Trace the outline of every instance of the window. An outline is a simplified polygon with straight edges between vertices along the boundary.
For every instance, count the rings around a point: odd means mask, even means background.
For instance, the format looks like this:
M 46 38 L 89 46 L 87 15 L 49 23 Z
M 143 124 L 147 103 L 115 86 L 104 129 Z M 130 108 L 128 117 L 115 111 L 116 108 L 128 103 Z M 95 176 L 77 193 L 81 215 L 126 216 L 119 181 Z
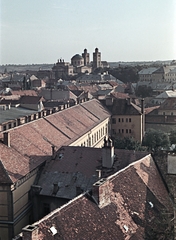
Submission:
M 106 124 L 105 134 L 109 133 L 108 132 L 108 125 Z
M 131 133 L 131 129 L 129 129 L 129 133 Z
M 165 115 L 165 112 L 163 112 L 163 115 Z
M 124 119 L 122 117 L 122 122 L 124 122 Z
M 128 129 L 126 129 L 126 133 L 128 133 Z
M 120 134 L 120 130 L 119 128 L 119 132 Z
M 112 129 L 112 133 L 115 134 L 116 134 L 116 130 L 114 129 Z
M 112 124 L 116 124 L 116 118 L 112 118 Z
M 122 133 L 124 133 L 124 129 L 122 129 Z
M 120 118 L 119 117 L 118 122 L 120 122 Z
M 173 116 L 173 112 L 171 112 L 172 117 Z
M 91 138 L 89 136 L 89 145 L 87 146 L 91 146 Z
M 131 122 L 131 118 L 129 118 L 129 122 Z
M 126 122 L 128 122 L 128 118 L 126 118 Z

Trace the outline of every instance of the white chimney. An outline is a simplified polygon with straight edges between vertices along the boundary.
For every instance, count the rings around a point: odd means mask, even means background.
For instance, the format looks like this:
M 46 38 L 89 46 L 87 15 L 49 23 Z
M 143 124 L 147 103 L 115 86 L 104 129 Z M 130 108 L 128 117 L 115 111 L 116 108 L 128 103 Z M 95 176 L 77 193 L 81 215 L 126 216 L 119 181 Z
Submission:
M 104 147 L 102 149 L 102 166 L 106 168 L 112 168 L 114 161 L 114 146 L 112 145 L 112 141 L 109 137 L 107 141 L 105 137 L 104 142 Z

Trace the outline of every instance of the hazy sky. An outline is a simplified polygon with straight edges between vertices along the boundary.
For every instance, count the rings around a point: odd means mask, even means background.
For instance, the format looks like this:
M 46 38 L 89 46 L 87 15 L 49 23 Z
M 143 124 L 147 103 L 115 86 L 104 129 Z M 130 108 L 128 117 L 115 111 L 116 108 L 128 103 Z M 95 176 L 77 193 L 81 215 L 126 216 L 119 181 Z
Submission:
M 169 60 L 176 59 L 176 0 L 86 0 L 22 0 L 0 0 L 1 5 L 0 8 L 0 64 L 51 63 L 55 63 L 59 57 L 69 62 L 73 55 L 77 53 L 81 54 L 86 47 L 92 60 L 92 53 L 97 46 L 102 54 L 102 59 L 110 62 L 115 61 L 137 61 L 160 60 Z

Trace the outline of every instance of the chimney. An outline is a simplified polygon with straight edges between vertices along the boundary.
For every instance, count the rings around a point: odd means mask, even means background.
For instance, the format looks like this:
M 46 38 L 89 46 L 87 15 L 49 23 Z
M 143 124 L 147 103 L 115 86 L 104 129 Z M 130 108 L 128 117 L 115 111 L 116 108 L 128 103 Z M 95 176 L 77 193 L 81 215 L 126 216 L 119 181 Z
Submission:
M 4 140 L 4 144 L 9 147 L 10 147 L 10 132 L 4 132 L 3 135 Z
M 56 195 L 59 189 L 58 183 L 56 182 L 54 183 L 53 184 L 53 190 L 52 194 L 55 195 Z
M 106 99 L 106 106 L 112 106 L 113 104 L 113 98 L 111 96 L 107 96 Z
M 98 169 L 96 170 L 98 179 L 101 179 L 101 171 L 102 170 Z
M 112 143 L 112 141 L 109 137 L 107 141 L 105 137 L 104 142 L 104 147 L 102 149 L 102 166 L 106 168 L 112 168 L 114 161 L 114 147 Z
M 22 229 L 22 239 L 27 240 L 38 240 L 38 227 L 34 225 L 28 225 Z
M 127 105 L 130 105 L 131 103 L 131 98 L 129 98 L 131 97 L 127 98 Z
M 141 102 L 141 114 L 144 114 L 144 99 L 142 97 Z
M 52 159 L 54 160 L 56 156 L 56 152 L 55 147 L 54 145 L 51 146 L 52 150 Z
M 100 208 L 104 207 L 110 203 L 110 199 L 109 186 L 109 180 L 108 180 L 104 178 L 103 178 L 97 182 L 93 184 L 92 193 L 92 197 L 99 206 Z

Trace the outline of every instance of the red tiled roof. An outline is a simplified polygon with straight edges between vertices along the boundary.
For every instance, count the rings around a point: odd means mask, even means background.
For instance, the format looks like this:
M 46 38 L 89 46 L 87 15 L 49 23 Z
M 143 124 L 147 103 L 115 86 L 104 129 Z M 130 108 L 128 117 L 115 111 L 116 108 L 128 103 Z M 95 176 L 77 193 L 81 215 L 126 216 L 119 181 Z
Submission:
M 94 99 L 88 102 L 71 107 L 67 109 L 37 120 L 28 123 L 9 130 L 8 131 L 10 134 L 10 143 L 11 147 L 5 147 L 7 146 L 0 141 L 0 159 L 4 166 L 10 177 L 14 182 L 22 177 L 45 161 L 45 156 L 51 156 L 51 146 L 53 145 L 59 148 L 63 145 L 69 145 L 92 128 L 98 124 L 102 121 L 110 116 L 109 112 L 104 109 L 103 108 L 99 101 Z M 3 133 L 0 134 L 1 139 L 3 139 Z
M 53 183 L 58 182 L 62 182 L 62 186 L 60 186 L 56 196 L 64 198 L 71 199 L 76 196 L 76 186 L 79 186 L 85 191 L 91 188 L 93 183 L 98 180 L 98 175 L 96 171 L 98 168 L 101 172 L 101 177 L 106 177 L 115 172 L 127 166 L 131 163 L 138 160 L 142 157 L 146 156 L 147 152 L 136 152 L 127 150 L 115 149 L 116 157 L 112 169 L 107 169 L 102 167 L 102 149 L 100 148 L 81 147 L 71 146 L 63 146 L 58 150 L 57 154 L 54 159 L 47 164 L 43 172 L 40 177 L 39 181 L 37 184 L 41 186 L 42 189 L 40 193 L 42 195 L 47 195 L 51 196 L 53 189 Z
M 172 204 L 167 191 L 158 172 L 151 155 L 149 155 L 144 158 L 134 163 L 122 170 L 107 178 L 105 182 L 101 185 L 101 189 L 107 185 L 108 194 L 102 190 L 99 192 L 104 200 L 108 198 L 108 202 L 102 207 L 98 206 L 95 200 L 91 195 L 91 192 L 79 196 L 60 208 L 55 210 L 33 225 L 38 225 L 38 239 L 51 239 L 52 234 L 50 229 L 53 225 L 57 232 L 53 239 L 100 239 L 104 240 L 111 239 L 133 239 L 141 240 L 147 237 L 150 239 L 160 239 L 163 235 L 163 226 L 168 227 L 168 221 L 170 221 L 173 216 L 168 215 L 173 211 Z M 167 219 L 163 218 L 163 211 L 168 217 Z M 154 233 L 158 235 L 153 236 Z
M 29 96 L 37 96 L 38 95 L 36 91 L 34 90 L 20 90 L 18 91 L 11 91 L 12 95 Z

